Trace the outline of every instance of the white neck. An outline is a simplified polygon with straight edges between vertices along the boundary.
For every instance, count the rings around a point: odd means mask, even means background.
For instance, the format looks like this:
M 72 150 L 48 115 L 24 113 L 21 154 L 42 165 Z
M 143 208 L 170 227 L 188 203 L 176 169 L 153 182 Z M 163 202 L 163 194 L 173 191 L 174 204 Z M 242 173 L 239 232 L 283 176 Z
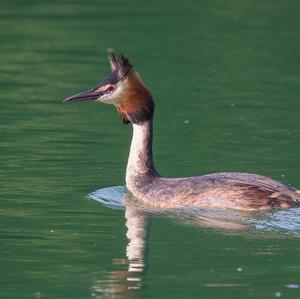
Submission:
M 155 169 L 153 160 L 152 151 L 152 119 L 138 124 L 133 124 L 133 135 L 130 150 L 126 173 L 126 181 L 127 187 L 131 192 L 136 182 L 139 178 L 146 177 L 152 177 L 159 176 Z

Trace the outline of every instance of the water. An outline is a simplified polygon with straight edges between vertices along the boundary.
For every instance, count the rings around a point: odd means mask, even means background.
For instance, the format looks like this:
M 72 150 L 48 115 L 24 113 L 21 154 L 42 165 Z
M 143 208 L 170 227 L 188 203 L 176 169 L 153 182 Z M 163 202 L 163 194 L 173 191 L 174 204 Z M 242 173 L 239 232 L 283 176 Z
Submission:
M 138 1 L 12 1 L 0 2 L 0 38 L 1 42 L 0 95 L 1 158 L 0 179 L 1 201 L 1 256 L 1 298 L 168 298 L 298 298 L 300 290 L 299 210 L 275 211 L 264 214 L 242 215 L 236 212 L 178 211 L 165 215 L 140 210 L 136 205 L 127 205 L 125 209 L 112 209 L 89 198 L 88 194 L 102 188 L 124 185 L 124 173 L 132 129 L 122 125 L 112 107 L 93 103 L 66 105 L 61 103 L 63 98 L 93 86 L 108 73 L 108 66 L 105 55 L 111 48 L 127 53 L 152 91 L 156 101 L 154 153 L 159 172 L 166 176 L 185 176 L 224 171 L 245 171 L 263 174 L 300 187 L 299 164 L 299 146 L 300 42 L 298 27 L 300 5 L 295 1 L 199 1 L 193 0 L 177 3 L 173 1 L 154 1 L 142 3 Z M 124 194 L 124 189 L 113 189 L 116 195 L 106 194 L 106 201 L 114 199 L 113 208 Z

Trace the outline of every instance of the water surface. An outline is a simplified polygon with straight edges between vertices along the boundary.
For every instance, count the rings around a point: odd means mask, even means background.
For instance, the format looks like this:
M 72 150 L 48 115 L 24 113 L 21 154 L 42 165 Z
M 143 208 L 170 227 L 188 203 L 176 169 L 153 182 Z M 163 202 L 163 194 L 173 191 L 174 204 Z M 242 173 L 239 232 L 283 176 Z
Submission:
M 122 125 L 113 107 L 92 103 L 65 105 L 61 103 L 63 98 L 91 87 L 104 77 L 109 69 L 105 55 L 111 48 L 128 54 L 156 99 L 154 154 L 159 171 L 166 176 L 185 176 L 225 171 L 243 171 L 261 173 L 300 188 L 299 161 L 300 131 L 299 127 L 300 61 L 300 41 L 298 30 L 300 4 L 296 1 L 260 1 L 222 0 L 176 2 L 168 0 L 147 2 L 118 0 L 114 1 L 23 1 L 13 0 L 0 2 L 0 33 L 1 47 L 0 90 L 1 164 L 0 173 L 1 207 L 1 256 L 1 298 L 99 298 L 117 296 L 125 298 L 298 298 L 300 293 L 299 210 L 293 210 L 235 219 L 236 214 L 205 214 L 201 211 L 178 212 L 168 215 L 141 212 L 134 206 L 125 209 L 112 209 L 87 197 L 89 193 L 102 188 L 124 185 L 124 176 L 132 129 Z M 225 227 L 228 222 L 246 225 L 246 231 Z M 223 227 L 206 224 L 222 219 Z

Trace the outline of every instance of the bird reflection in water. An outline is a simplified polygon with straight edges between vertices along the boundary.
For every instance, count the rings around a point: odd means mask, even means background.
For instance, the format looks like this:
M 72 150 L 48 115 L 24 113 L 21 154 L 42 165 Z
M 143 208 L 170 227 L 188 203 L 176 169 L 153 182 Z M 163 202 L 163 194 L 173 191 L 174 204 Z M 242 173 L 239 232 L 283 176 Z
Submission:
M 103 279 L 95 282 L 91 289 L 92 297 L 97 298 L 113 297 L 120 298 L 138 298 L 139 292 L 145 286 L 144 278 L 146 274 L 147 266 L 147 255 L 149 244 L 151 221 L 152 216 L 165 215 L 180 221 L 182 223 L 189 225 L 227 229 L 238 230 L 242 228 L 242 225 L 232 221 L 233 214 L 227 214 L 228 218 L 226 222 L 223 216 L 215 214 L 213 216 L 203 211 L 199 215 L 199 211 L 187 210 L 184 212 L 181 210 L 174 210 L 164 211 L 151 209 L 144 206 L 139 206 L 137 202 L 129 195 L 123 193 L 123 189 L 117 190 L 122 192 L 122 197 L 118 199 L 118 194 L 111 192 L 114 196 L 113 200 L 107 200 L 106 196 L 105 189 L 101 189 L 96 195 L 92 193 L 92 198 L 107 206 L 115 208 L 125 208 L 125 216 L 126 220 L 125 224 L 127 229 L 126 235 L 128 242 L 126 249 L 126 258 L 116 258 L 112 260 L 112 265 L 118 269 L 108 273 Z M 119 201 L 120 207 L 116 206 Z
M 244 235 L 254 236 L 259 238 L 282 237 L 286 237 L 287 235 L 300 236 L 300 209 L 298 208 L 283 210 L 275 210 L 267 212 L 239 211 L 235 210 L 205 209 L 191 208 L 181 209 L 157 210 L 141 205 L 130 195 L 126 191 L 125 187 L 112 187 L 98 190 L 90 195 L 91 198 L 110 208 L 119 209 L 125 209 L 126 226 L 127 230 L 126 235 L 128 242 L 126 249 L 126 258 L 116 258 L 112 260 L 112 264 L 118 269 L 110 272 L 102 279 L 95 282 L 91 289 L 92 298 L 138 298 L 141 290 L 145 287 L 145 278 L 147 270 L 147 260 L 149 244 L 151 221 L 152 217 L 165 216 L 184 225 L 198 227 L 205 230 L 212 230 L 217 231 L 223 234 L 236 235 Z
M 128 242 L 126 249 L 126 258 L 116 258 L 112 260 L 112 265 L 118 269 L 110 272 L 105 279 L 96 281 L 91 290 L 92 296 L 94 298 L 138 298 L 138 290 L 143 289 L 143 278 L 146 271 L 147 245 L 150 232 L 150 220 L 148 215 L 145 212 L 134 206 L 126 205 L 125 210 L 126 226 L 127 230 L 126 235 Z

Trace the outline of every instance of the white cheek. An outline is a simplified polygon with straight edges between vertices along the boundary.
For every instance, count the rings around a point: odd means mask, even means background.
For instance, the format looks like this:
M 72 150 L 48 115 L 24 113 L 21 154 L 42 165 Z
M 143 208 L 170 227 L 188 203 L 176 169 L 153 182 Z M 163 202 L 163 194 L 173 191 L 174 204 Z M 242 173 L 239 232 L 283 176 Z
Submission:
M 117 104 L 117 103 L 121 98 L 121 96 L 124 90 L 124 87 L 120 84 L 118 84 L 116 89 L 112 92 L 107 94 L 105 94 L 98 98 L 97 101 L 109 104 Z
M 96 101 L 105 103 L 109 104 L 113 104 L 114 102 L 112 95 L 113 94 L 105 94 L 98 98 L 97 99 Z

